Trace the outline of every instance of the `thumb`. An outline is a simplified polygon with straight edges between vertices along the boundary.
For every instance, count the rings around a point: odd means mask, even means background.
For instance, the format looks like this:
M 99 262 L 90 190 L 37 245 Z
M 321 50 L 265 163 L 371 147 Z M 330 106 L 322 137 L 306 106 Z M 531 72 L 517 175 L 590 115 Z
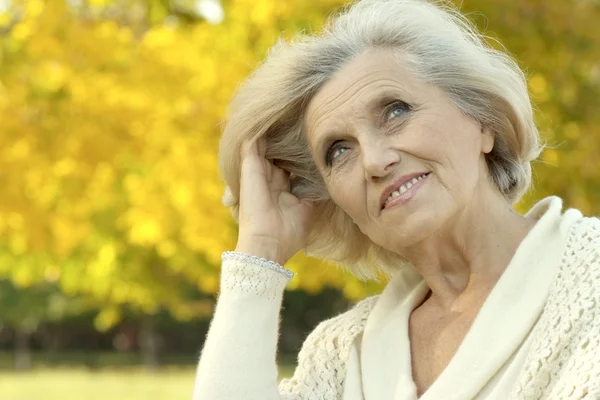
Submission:
M 306 199 L 301 199 L 300 202 L 303 206 L 308 208 L 311 209 L 315 207 L 315 203 L 314 200 Z
M 301 200 L 300 201 L 300 207 L 304 216 L 305 219 L 309 221 L 309 225 L 312 225 L 312 223 L 316 214 L 316 206 L 315 201 L 311 200 L 303 199 Z

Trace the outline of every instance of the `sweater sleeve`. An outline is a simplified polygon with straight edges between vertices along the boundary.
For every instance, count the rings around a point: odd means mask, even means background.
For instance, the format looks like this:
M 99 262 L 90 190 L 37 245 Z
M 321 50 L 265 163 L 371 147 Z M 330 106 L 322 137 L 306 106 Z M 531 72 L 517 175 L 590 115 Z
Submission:
M 256 400 L 281 399 L 278 390 L 278 372 L 276 357 L 279 327 L 279 317 L 284 289 L 290 278 L 281 273 L 242 260 L 224 260 L 222 265 L 221 280 L 221 288 L 214 315 L 200 357 L 193 394 L 193 400 Z

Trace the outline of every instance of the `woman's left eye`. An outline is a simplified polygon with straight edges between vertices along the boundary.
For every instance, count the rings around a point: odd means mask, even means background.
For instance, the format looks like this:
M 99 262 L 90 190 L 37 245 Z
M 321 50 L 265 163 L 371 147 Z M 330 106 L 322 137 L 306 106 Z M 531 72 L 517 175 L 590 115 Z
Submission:
M 400 116 L 410 110 L 410 106 L 403 102 L 398 101 L 393 103 L 388 107 L 386 108 L 385 117 L 386 115 L 386 120 L 389 120 L 397 117 Z

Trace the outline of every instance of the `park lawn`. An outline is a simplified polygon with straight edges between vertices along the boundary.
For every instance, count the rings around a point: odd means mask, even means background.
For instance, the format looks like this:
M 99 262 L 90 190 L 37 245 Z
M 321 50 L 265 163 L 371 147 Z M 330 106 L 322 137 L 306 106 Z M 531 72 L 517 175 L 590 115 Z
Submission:
M 194 368 L 170 370 L 162 370 L 153 374 L 147 373 L 142 369 L 124 369 L 95 371 L 84 369 L 66 369 L 56 368 L 54 369 L 37 369 L 31 372 L 19 373 L 4 371 L 0 372 L 0 399 L 5 400 L 108 400 L 144 400 L 191 399 L 194 377 Z
M 140 368 L 91 370 L 83 368 L 68 368 L 36 369 L 31 372 L 23 373 L 17 373 L 9 371 L 0 371 L 0 400 L 7 400 L 146 400 L 150 399 L 155 400 L 191 399 L 194 379 L 195 367 L 178 367 L 177 368 L 163 369 L 154 373 L 148 373 Z M 281 371 L 281 377 L 290 376 L 293 370 L 293 366 L 282 366 Z

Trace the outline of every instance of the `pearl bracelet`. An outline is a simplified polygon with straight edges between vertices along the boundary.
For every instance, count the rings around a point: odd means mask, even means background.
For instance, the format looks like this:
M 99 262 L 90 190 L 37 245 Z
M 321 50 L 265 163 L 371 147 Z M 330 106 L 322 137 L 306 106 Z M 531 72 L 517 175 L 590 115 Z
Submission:
M 248 263 L 269 269 L 276 272 L 280 273 L 284 275 L 289 279 L 293 279 L 295 273 L 290 270 L 285 268 L 279 264 L 273 261 L 268 260 L 264 258 L 245 253 L 232 251 L 226 251 L 222 253 L 222 261 L 228 260 L 232 260 L 237 261 Z

